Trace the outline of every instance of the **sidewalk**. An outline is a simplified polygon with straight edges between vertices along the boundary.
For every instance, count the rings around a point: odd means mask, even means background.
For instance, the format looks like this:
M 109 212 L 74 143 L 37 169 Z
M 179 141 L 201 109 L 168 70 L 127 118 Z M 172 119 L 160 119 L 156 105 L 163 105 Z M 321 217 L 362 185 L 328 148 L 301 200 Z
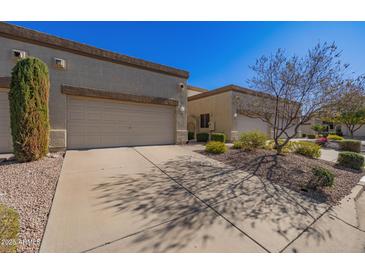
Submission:
M 340 204 L 329 209 L 315 221 L 292 243 L 283 252 L 365 252 L 365 232 L 363 224 L 365 216 L 361 215 L 365 212 L 365 201 L 364 183 L 362 182 L 355 186 L 351 194 L 343 199 Z

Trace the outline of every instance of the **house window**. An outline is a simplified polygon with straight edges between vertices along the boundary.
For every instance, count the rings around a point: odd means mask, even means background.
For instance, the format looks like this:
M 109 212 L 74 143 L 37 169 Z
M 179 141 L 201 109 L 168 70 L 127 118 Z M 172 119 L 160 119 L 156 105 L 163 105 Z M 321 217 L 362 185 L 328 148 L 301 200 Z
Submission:
M 200 128 L 209 128 L 209 114 L 201 114 L 200 117 Z
M 323 125 L 327 127 L 327 131 L 334 130 L 334 123 L 332 122 L 323 122 Z

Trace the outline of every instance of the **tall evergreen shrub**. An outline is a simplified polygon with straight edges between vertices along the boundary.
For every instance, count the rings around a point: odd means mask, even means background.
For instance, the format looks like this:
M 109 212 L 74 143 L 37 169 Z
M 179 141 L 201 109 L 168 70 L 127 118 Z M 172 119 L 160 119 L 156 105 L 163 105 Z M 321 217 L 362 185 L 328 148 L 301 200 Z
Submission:
M 12 71 L 10 90 L 9 95 L 11 129 L 13 144 L 13 151 L 16 158 L 19 162 L 24 162 L 36 160 L 46 155 L 48 151 L 49 139 L 49 114 L 48 107 L 50 83 L 47 65 L 37 58 L 26 58 L 18 61 Z

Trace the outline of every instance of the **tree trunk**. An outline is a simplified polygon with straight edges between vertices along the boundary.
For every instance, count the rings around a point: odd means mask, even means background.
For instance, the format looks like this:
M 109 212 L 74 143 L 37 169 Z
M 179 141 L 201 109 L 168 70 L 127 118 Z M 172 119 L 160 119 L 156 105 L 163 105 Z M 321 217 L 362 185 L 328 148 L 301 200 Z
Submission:
M 276 147 L 277 155 L 281 155 L 282 153 L 283 146 L 281 145 L 276 145 Z

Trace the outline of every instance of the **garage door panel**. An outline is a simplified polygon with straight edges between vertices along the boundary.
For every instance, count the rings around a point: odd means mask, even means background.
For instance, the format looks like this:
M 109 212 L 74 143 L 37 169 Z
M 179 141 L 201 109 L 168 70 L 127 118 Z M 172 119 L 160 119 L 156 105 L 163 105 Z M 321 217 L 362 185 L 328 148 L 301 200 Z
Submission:
M 0 153 L 4 153 L 11 152 L 12 150 L 12 141 L 11 137 L 10 120 L 10 114 L 8 97 L 8 93 L 0 91 Z
M 238 115 L 237 120 L 237 129 L 239 132 L 256 131 L 260 131 L 266 134 L 268 133 L 268 125 L 264 122 L 261 120 L 257 118 L 252 118 L 242 115 Z
M 174 143 L 175 107 L 120 102 L 116 102 L 108 100 L 97 100 L 69 97 L 68 102 L 68 148 L 75 148 L 111 147 L 120 146 L 146 145 L 159 144 L 170 144 Z

